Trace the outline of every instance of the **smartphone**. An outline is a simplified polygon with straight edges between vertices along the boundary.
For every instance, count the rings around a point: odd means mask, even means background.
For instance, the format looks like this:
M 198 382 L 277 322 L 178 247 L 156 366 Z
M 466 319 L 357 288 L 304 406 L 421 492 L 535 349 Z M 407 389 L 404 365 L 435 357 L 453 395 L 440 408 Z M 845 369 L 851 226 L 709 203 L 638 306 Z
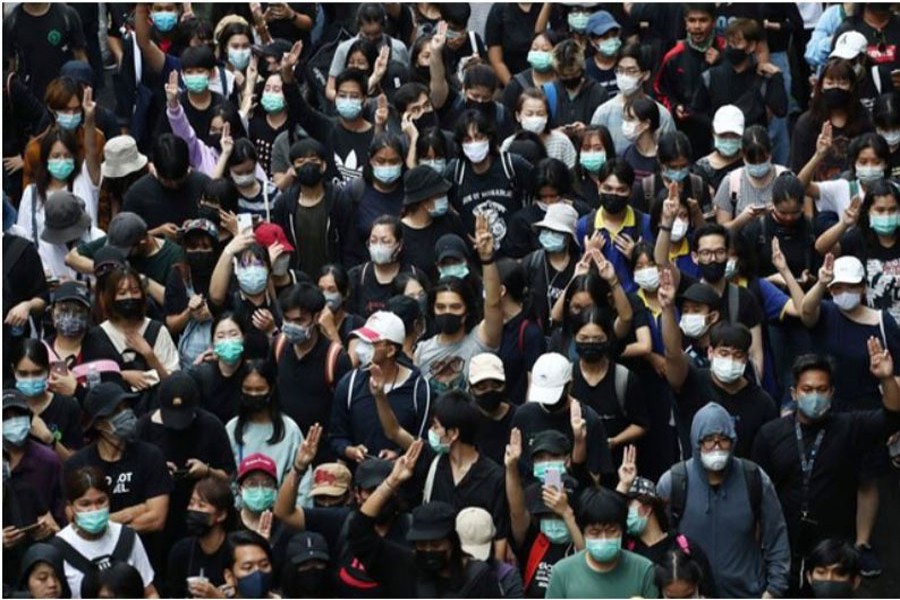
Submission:
M 252 215 L 248 214 L 239 214 L 237 216 L 238 232 L 243 233 L 253 230 L 253 222 Z
M 562 481 L 562 475 L 560 469 L 547 469 L 545 481 L 545 485 L 548 486 L 556 487 L 557 490 L 561 490 L 563 488 Z
M 67 365 L 65 361 L 54 361 L 50 363 L 50 368 L 51 372 L 64 376 L 68 373 L 68 369 Z
M 21 532 L 26 533 L 39 527 L 40 527 L 41 523 L 40 522 L 36 522 L 34 523 L 18 529 Z
M 176 469 L 176 470 L 172 472 L 172 477 L 175 479 L 182 479 L 188 476 L 190 470 L 187 468 Z

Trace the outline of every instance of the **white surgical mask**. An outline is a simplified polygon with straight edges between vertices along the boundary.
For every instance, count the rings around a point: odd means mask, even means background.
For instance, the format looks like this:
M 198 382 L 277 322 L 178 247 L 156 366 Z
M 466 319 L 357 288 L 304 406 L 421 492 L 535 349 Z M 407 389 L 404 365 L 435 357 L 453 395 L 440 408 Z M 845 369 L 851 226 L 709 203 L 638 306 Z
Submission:
M 521 118 L 521 125 L 523 130 L 539 134 L 543 132 L 547 123 L 547 117 L 537 116 L 530 116 Z
M 490 145 L 488 140 L 484 140 L 480 141 L 463 143 L 463 151 L 467 158 L 474 164 L 480 163 L 484 161 L 489 151 Z
M 361 367 L 368 366 L 373 360 L 375 351 L 374 347 L 370 342 L 363 340 L 359 340 L 355 347 L 355 350 Z
M 235 184 L 239 188 L 244 188 L 252 186 L 256 179 L 255 174 L 251 173 L 250 174 L 242 175 L 231 173 L 231 176 Z
M 708 471 L 719 472 L 725 469 L 731 452 L 724 450 L 714 450 L 709 452 L 701 452 L 701 461 L 703 465 Z
M 394 257 L 395 249 L 395 245 L 375 243 L 377 244 L 370 244 L 369 251 L 372 262 L 376 264 L 388 264 L 392 262 Z
M 883 131 L 878 131 L 878 134 L 882 136 L 891 148 L 896 148 L 900 143 L 900 129 L 895 130 Z
M 847 312 L 851 311 L 860 305 L 861 301 L 860 294 L 855 292 L 844 292 L 833 295 L 833 302 L 843 311 Z
M 617 86 L 621 93 L 627 96 L 631 95 L 637 91 L 640 87 L 640 77 L 630 76 L 621 74 L 616 76 L 616 80 Z
M 639 269 L 634 272 L 634 281 L 638 284 L 641 289 L 652 292 L 658 289 L 660 283 L 659 270 L 655 267 L 647 267 L 645 268 Z
M 714 356 L 711 362 L 711 368 L 714 375 L 722 382 L 728 384 L 735 382 L 743 375 L 747 363 L 729 358 Z
M 679 218 L 676 218 L 672 226 L 672 230 L 670 234 L 670 240 L 675 243 L 680 242 L 686 235 L 689 226 L 687 220 Z
M 639 136 L 637 131 L 638 123 L 639 122 L 631 120 L 629 121 L 622 121 L 622 134 L 627 140 L 632 142 L 636 140 Z
M 695 314 L 686 314 L 682 315 L 679 325 L 682 331 L 687 337 L 695 339 L 702 337 L 706 332 L 708 328 L 705 315 L 693 313 Z

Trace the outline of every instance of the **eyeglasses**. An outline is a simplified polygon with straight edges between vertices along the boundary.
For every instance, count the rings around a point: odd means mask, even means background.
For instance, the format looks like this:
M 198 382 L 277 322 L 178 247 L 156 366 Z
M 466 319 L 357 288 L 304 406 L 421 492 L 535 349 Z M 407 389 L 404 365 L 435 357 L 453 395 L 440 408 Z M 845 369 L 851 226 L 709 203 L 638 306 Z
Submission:
M 732 444 L 732 440 L 724 436 L 711 436 L 701 440 L 700 443 L 702 449 L 707 450 L 712 450 L 717 447 L 721 449 L 730 449 Z
M 706 261 L 714 258 L 717 260 L 719 260 L 727 258 L 727 248 L 720 248 L 713 250 L 707 249 L 699 250 L 698 255 L 700 259 Z

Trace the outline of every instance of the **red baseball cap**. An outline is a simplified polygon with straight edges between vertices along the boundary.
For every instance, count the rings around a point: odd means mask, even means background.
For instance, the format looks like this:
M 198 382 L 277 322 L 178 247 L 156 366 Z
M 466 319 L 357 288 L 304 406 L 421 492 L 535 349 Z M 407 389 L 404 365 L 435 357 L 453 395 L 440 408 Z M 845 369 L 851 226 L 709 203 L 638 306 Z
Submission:
M 253 472 L 258 471 L 264 472 L 277 481 L 277 468 L 275 462 L 269 457 L 260 453 L 253 453 L 242 460 L 239 467 L 238 476 L 238 481 L 242 480 L 245 476 Z
M 283 230 L 279 225 L 271 223 L 261 223 L 254 231 L 255 240 L 260 244 L 267 248 L 275 243 L 279 243 L 284 247 L 286 251 L 291 252 L 295 250 L 294 246 L 289 242 Z

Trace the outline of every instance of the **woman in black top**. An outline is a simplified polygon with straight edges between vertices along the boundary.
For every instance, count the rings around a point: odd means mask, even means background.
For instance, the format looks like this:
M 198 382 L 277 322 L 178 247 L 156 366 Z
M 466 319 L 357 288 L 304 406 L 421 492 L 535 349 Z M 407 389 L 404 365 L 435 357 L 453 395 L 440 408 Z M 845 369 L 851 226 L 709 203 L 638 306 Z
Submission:
M 357 314 L 348 312 L 348 302 L 350 294 L 350 285 L 347 273 L 340 265 L 334 264 L 324 265 L 321 271 L 317 283 L 319 288 L 323 293 L 326 299 L 326 307 L 322 312 L 319 319 L 319 325 L 325 335 L 349 350 L 354 344 L 356 338 L 351 338 L 351 332 L 364 325 L 365 319 Z
M 591 125 L 584 129 L 578 146 L 579 154 L 578 163 L 573 170 L 573 180 L 575 193 L 589 205 L 593 208 L 599 208 L 599 187 L 600 183 L 598 174 L 602 166 L 609 160 L 616 157 L 615 147 L 608 129 L 602 125 Z

